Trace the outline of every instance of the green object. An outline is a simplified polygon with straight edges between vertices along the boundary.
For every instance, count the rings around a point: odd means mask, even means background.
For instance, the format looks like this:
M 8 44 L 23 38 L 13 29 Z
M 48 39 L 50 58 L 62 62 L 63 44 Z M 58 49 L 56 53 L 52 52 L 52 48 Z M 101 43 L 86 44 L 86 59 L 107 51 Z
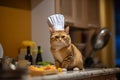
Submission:
M 41 65 L 44 66 L 48 65 L 52 65 L 52 63 L 50 62 L 38 62 L 37 65 Z

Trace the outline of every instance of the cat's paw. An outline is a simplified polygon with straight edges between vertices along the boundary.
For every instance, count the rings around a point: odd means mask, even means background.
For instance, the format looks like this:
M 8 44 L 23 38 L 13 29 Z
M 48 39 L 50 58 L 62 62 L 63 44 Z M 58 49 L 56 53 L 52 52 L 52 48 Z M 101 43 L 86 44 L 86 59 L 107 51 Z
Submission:
M 65 73 L 67 73 L 67 69 L 66 68 L 62 68 L 62 72 Z
M 74 69 L 73 67 L 73 71 L 79 71 L 79 68 L 75 67 Z

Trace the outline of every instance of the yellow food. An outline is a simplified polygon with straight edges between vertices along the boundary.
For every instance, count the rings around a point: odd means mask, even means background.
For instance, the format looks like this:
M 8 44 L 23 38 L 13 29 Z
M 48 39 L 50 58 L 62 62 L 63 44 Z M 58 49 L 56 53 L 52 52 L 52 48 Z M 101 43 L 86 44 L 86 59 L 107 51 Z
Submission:
M 54 74 L 58 72 L 55 66 L 54 65 L 40 66 L 39 67 L 31 65 L 31 67 L 30 65 L 28 69 L 29 71 L 31 76 L 37 76 L 50 74 Z
M 39 71 L 52 70 L 56 70 L 56 67 L 53 65 L 42 66 L 38 67 L 34 66 L 30 65 L 32 66 L 29 66 L 29 70 L 32 71 Z
M 58 68 L 58 72 L 62 72 L 62 68 Z

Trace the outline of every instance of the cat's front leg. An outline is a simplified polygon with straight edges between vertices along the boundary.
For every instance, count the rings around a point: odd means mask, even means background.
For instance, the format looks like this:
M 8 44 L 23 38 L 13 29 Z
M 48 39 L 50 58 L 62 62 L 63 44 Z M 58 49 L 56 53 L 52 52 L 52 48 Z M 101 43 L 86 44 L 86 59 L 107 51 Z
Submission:
M 58 69 L 59 68 L 61 67 L 61 63 L 57 60 L 55 60 L 55 65 Z
M 68 68 L 66 69 L 71 68 L 71 64 L 73 60 L 73 56 L 69 56 L 65 58 L 62 63 L 62 68 Z
M 62 64 L 62 66 L 60 67 L 64 68 L 68 68 L 70 63 L 69 61 L 63 61 Z

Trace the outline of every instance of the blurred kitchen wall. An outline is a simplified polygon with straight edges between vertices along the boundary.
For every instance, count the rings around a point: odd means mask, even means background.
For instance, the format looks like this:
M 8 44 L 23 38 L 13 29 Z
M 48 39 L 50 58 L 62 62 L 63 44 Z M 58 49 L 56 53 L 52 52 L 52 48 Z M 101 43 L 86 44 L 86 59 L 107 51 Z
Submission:
M 25 40 L 31 40 L 31 27 L 30 29 L 31 23 L 31 14 L 30 7 L 31 3 L 30 5 L 30 0 L 0 0 L 0 42 L 3 46 L 4 52 L 4 56 L 9 56 L 14 58 L 18 58 L 17 57 L 19 53 L 18 54 L 18 50 L 20 46 L 22 41 Z
M 48 17 L 53 14 L 55 14 L 55 8 L 54 4 L 55 6 L 55 1 L 53 0 L 31 0 L 31 5 L 32 3 L 31 8 L 31 32 L 32 40 L 36 42 L 38 46 L 39 45 L 40 45 L 43 51 L 43 52 L 42 56 L 44 61 L 47 61 L 54 62 L 53 59 L 53 58 L 50 51 L 50 44 L 49 40 L 50 41 L 49 37 L 50 35 L 49 31 L 49 27 L 47 23 Z

